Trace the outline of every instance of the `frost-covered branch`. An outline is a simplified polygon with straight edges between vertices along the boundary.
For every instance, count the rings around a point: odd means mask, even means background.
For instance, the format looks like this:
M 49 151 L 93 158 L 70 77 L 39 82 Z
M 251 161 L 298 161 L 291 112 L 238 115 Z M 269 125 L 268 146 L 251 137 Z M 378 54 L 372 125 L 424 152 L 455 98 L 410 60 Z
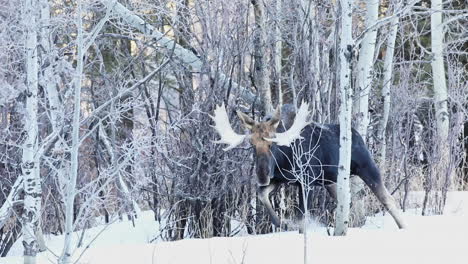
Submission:
M 157 44 L 170 51 L 173 50 L 174 56 L 185 65 L 191 67 L 194 72 L 202 72 L 203 61 L 195 54 L 191 51 L 184 48 L 173 40 L 169 38 L 159 31 L 121 4 L 117 2 L 106 0 L 101 0 L 105 5 L 109 7 L 128 24 L 148 36 L 154 39 L 157 43 Z M 255 96 L 251 91 L 232 80 L 225 74 L 217 70 L 212 70 L 210 74 L 213 74 L 212 78 L 218 78 L 223 88 L 227 89 L 231 84 L 231 91 L 240 94 L 247 104 L 251 104 L 255 101 Z
M 23 176 L 20 175 L 16 180 L 4 202 L 0 208 L 0 229 L 2 229 L 6 222 L 8 220 L 12 213 L 14 208 L 13 208 L 15 201 L 15 200 L 19 198 L 19 194 L 23 187 Z

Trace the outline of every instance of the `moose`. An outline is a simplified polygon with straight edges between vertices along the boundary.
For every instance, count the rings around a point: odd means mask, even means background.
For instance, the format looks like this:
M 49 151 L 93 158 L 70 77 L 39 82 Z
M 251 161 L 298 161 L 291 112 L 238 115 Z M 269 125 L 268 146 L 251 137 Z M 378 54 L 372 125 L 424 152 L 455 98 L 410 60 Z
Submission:
M 310 182 L 314 185 L 324 186 L 332 197 L 336 199 L 336 184 L 338 172 L 339 152 L 339 125 L 329 124 L 320 124 L 307 120 L 310 113 L 308 103 L 303 102 L 296 113 L 292 105 L 285 105 L 281 108 L 277 108 L 274 114 L 259 123 L 240 111 L 236 112 L 244 128 L 251 133 L 246 135 L 236 133 L 231 126 L 224 104 L 215 108 L 212 118 L 214 122 L 214 128 L 221 138 L 213 143 L 229 145 L 222 150 L 227 151 L 236 147 L 245 140 L 249 140 L 253 147 L 254 153 L 259 199 L 266 208 L 272 222 L 275 226 L 287 229 L 286 224 L 282 224 L 278 216 L 275 212 L 269 199 L 270 193 L 283 183 L 295 184 L 300 188 L 305 187 L 297 181 L 293 167 L 297 163 L 307 165 L 306 177 L 310 178 Z M 351 174 L 359 176 L 393 217 L 399 228 L 406 228 L 405 223 L 400 215 L 395 202 L 383 183 L 381 175 L 372 157 L 361 136 L 356 130 L 352 129 Z M 300 146 L 303 151 L 313 151 L 314 158 L 304 158 L 295 154 L 294 147 Z M 305 209 L 302 200 L 302 188 L 299 192 L 299 206 L 303 213 Z

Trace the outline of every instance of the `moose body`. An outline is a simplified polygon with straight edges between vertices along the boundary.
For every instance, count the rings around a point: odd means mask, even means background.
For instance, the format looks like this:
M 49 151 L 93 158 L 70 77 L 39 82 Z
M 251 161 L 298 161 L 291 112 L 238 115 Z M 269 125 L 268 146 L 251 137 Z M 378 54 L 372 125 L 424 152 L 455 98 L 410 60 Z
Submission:
M 338 173 L 339 151 L 339 125 L 323 125 L 313 124 L 305 127 L 301 134 L 302 139 L 298 139 L 290 146 L 279 146 L 274 143 L 271 148 L 271 160 L 269 162 L 272 169 L 271 180 L 280 183 L 285 183 L 297 180 L 297 175 L 295 175 L 293 165 L 297 163 L 296 159 L 301 158 L 300 164 L 308 163 L 306 172 L 309 178 L 308 182 L 314 185 L 325 186 L 336 183 Z M 356 130 L 352 128 L 352 142 L 351 171 L 352 175 L 359 175 L 360 168 L 367 167 L 376 168 L 370 154 L 365 145 L 362 138 Z M 377 173 L 373 173 L 368 176 L 369 180 L 379 181 L 381 176 Z M 297 144 L 301 144 L 300 150 L 293 151 Z M 307 157 L 311 155 L 315 156 L 312 160 Z M 283 130 L 278 128 L 279 133 Z M 298 151 L 304 153 L 297 153 Z
M 268 196 L 282 183 L 295 184 L 300 188 L 307 188 L 311 185 L 320 185 L 326 187 L 331 195 L 336 198 L 336 184 L 338 173 L 339 151 L 339 138 L 340 132 L 339 125 L 325 125 L 307 122 L 308 110 L 308 105 L 303 103 L 297 113 L 290 111 L 281 117 L 281 112 L 279 108 L 272 118 L 262 122 L 256 122 L 243 113 L 238 112 L 239 117 L 246 128 L 250 130 L 250 135 L 239 135 L 234 132 L 226 120 L 227 114 L 220 109 L 215 110 L 215 116 L 216 128 L 220 134 L 222 139 L 216 143 L 225 143 L 231 145 L 225 151 L 235 147 L 247 137 L 254 147 L 259 199 L 267 209 L 272 221 L 275 226 L 287 227 L 280 220 L 273 208 Z M 379 171 L 362 138 L 357 131 L 353 129 L 352 134 L 351 159 L 351 174 L 359 176 L 372 191 L 393 217 L 399 227 L 404 228 L 405 226 L 393 199 L 384 185 Z M 304 213 L 303 192 L 299 190 L 299 207 Z M 284 111 L 291 108 L 283 107 Z

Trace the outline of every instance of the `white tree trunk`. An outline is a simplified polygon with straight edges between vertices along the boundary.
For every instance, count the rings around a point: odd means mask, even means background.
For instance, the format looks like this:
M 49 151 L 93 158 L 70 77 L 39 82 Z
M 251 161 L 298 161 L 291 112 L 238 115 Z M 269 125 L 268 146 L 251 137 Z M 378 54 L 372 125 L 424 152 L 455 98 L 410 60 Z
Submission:
M 81 1 L 78 1 L 77 20 L 77 38 L 76 42 L 77 52 L 76 59 L 77 57 L 77 64 L 74 79 L 74 107 L 72 125 L 72 142 L 71 151 L 69 179 L 66 186 L 65 199 L 64 203 L 65 211 L 65 230 L 64 245 L 62 253 L 60 257 L 59 263 L 70 263 L 72 252 L 71 237 L 74 230 L 73 224 L 74 201 L 76 193 L 76 184 L 78 173 L 78 160 L 80 141 L 79 135 L 80 125 L 81 101 L 81 94 L 83 67 L 83 30 L 81 14 L 82 14 L 81 5 Z
M 373 76 L 374 55 L 375 51 L 377 31 L 378 27 L 375 26 L 378 16 L 379 0 L 365 0 L 366 7 L 365 24 L 364 30 L 371 28 L 373 28 L 365 33 L 362 41 L 359 53 L 359 59 L 357 65 L 356 90 L 356 98 L 353 110 L 356 117 L 356 128 L 363 138 L 366 143 L 367 141 L 368 128 L 370 123 L 369 110 L 369 95 L 371 91 Z M 353 199 L 353 214 L 358 224 L 365 220 L 365 207 L 363 199 Z M 364 189 L 364 183 L 360 178 L 356 177 L 351 180 L 351 192 L 353 197 Z
M 442 0 L 431 0 L 431 9 L 433 13 L 431 15 L 431 36 L 433 59 L 431 64 L 432 66 L 434 89 L 434 101 L 436 113 L 437 133 L 441 141 L 440 144 L 446 144 L 449 131 L 449 116 L 447 100 L 448 100 L 448 95 L 446 83 L 443 52 L 443 48 L 444 30 L 442 22 Z
M 383 103 L 383 114 L 380 126 L 379 128 L 378 137 L 381 143 L 380 158 L 380 168 L 382 172 L 385 172 L 386 162 L 386 140 L 385 133 L 389 117 L 391 101 L 391 91 L 393 71 L 393 61 L 395 48 L 395 44 L 399 23 L 399 18 L 395 16 L 391 22 L 390 28 L 390 32 L 386 42 L 387 44 L 386 53 L 384 61 L 384 72 L 382 93 L 384 102 Z
M 63 108 L 60 102 L 59 95 L 56 87 L 57 87 L 56 77 L 53 68 L 54 64 L 52 60 L 56 58 L 52 54 L 52 45 L 50 42 L 50 10 L 48 0 L 40 0 L 41 20 L 41 28 L 40 32 L 41 36 L 40 40 L 40 44 L 44 52 L 41 57 L 43 61 L 48 61 L 49 66 L 44 69 L 42 73 L 40 83 L 45 89 L 45 93 L 47 97 L 50 107 L 51 108 L 47 110 L 50 114 L 50 120 L 52 127 L 53 132 L 58 130 L 58 125 L 63 118 Z
M 434 100 L 437 135 L 436 141 L 439 157 L 436 167 L 436 171 L 435 178 L 431 180 L 435 188 L 426 193 L 426 199 L 436 204 L 435 209 L 435 213 L 442 214 L 445 203 L 447 191 L 452 188 L 454 175 L 451 168 L 450 153 L 450 143 L 448 139 L 449 133 L 449 121 L 448 98 L 448 93 L 445 74 L 445 64 L 443 52 L 444 28 L 442 21 L 442 15 L 443 9 L 442 0 L 431 0 L 431 33 L 432 53 L 433 57 L 431 62 L 432 68 L 433 87 L 434 93 L 433 100 Z M 440 191 L 442 191 L 441 197 L 436 194 Z
M 74 230 L 73 223 L 74 201 L 76 194 L 76 183 L 78 175 L 78 161 L 80 142 L 81 144 L 79 130 L 80 132 L 81 98 L 81 93 L 83 74 L 84 60 L 84 55 L 92 44 L 104 25 L 108 21 L 110 14 L 110 8 L 108 8 L 105 16 L 93 29 L 86 40 L 83 38 L 82 11 L 82 5 L 81 1 L 78 1 L 77 16 L 77 37 L 76 44 L 77 52 L 76 56 L 77 64 L 73 81 L 74 89 L 74 106 L 72 124 L 72 144 L 70 152 L 70 168 L 68 180 L 66 186 L 65 197 L 64 201 L 65 207 L 65 229 L 64 246 L 58 263 L 70 263 L 71 259 L 72 245 L 72 234 Z
M 60 125 L 63 120 L 64 110 L 63 104 L 60 102 L 59 95 L 57 88 L 57 78 L 59 78 L 54 71 L 55 62 L 54 61 L 56 57 L 53 51 L 51 40 L 50 23 L 50 9 L 48 0 L 39 0 L 40 4 L 40 21 L 41 19 L 40 28 L 40 41 L 41 51 L 39 55 L 44 64 L 49 64 L 40 73 L 39 83 L 43 88 L 49 104 L 49 108 L 47 109 L 49 118 L 52 128 L 52 133 L 59 135 L 60 133 Z M 66 170 L 62 163 L 63 159 L 61 159 L 58 168 L 52 171 L 53 177 L 63 179 L 65 178 Z M 42 223 L 39 227 L 38 239 L 40 251 L 46 251 L 45 242 L 42 235 Z M 59 139 L 55 144 L 55 149 L 58 149 L 62 143 Z
M 357 117 L 357 123 L 356 128 L 366 142 L 367 139 L 367 132 L 369 124 L 369 119 L 368 108 L 370 88 L 371 88 L 373 77 L 373 60 L 375 51 L 377 30 L 379 28 L 374 26 L 377 21 L 378 17 L 379 0 L 365 0 L 366 5 L 365 30 L 372 27 L 372 29 L 366 32 L 361 43 L 361 45 L 357 67 L 356 90 L 356 103 L 354 107 L 354 111 Z
M 274 61 L 276 77 L 277 88 L 278 98 L 278 106 L 276 107 L 280 107 L 283 105 L 282 88 L 281 71 L 282 73 L 282 39 L 281 30 L 280 26 L 282 21 L 282 16 L 281 12 L 282 8 L 282 0 L 276 0 L 276 17 L 277 23 L 275 27 L 275 52 Z
M 339 161 L 338 168 L 337 191 L 337 204 L 336 225 L 334 235 L 346 235 L 349 221 L 350 195 L 350 188 L 349 183 L 351 159 L 351 141 L 352 137 L 351 130 L 352 92 L 350 78 L 351 71 L 350 66 L 352 59 L 353 44 L 352 33 L 352 11 L 351 0 L 340 0 L 341 6 L 341 35 L 339 56 L 340 66 L 340 75 L 339 79 L 340 95 L 340 101 L 341 101 L 339 113 L 340 135 Z
M 266 18 L 264 2 L 260 0 L 251 0 L 254 8 L 256 30 L 254 40 L 254 52 L 253 50 L 255 60 L 254 67 L 255 84 L 259 90 L 260 96 L 262 103 L 263 110 L 266 114 L 270 114 L 273 110 L 272 106 L 271 91 L 269 83 L 269 73 L 267 65 L 267 61 L 266 32 L 266 24 L 265 22 Z
M 22 170 L 24 197 L 24 204 L 22 216 L 22 226 L 24 253 L 24 263 L 35 263 L 38 249 L 38 245 L 35 234 L 37 233 L 38 229 L 41 210 L 41 203 L 42 193 L 39 166 L 39 158 L 37 154 L 38 148 L 38 120 L 37 116 L 38 106 L 38 70 L 39 68 L 37 54 L 37 21 L 38 13 L 36 9 L 38 3 L 34 0 L 25 0 L 25 6 L 24 19 L 26 30 L 26 103 L 24 127 L 26 134 L 26 138 L 23 144 L 22 165 Z

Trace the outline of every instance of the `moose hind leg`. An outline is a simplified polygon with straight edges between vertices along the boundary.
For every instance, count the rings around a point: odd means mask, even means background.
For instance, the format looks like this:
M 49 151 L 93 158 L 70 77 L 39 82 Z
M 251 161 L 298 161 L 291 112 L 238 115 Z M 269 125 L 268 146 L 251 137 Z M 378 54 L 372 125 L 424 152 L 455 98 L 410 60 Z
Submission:
M 400 229 L 406 228 L 407 227 L 396 205 L 395 201 L 386 188 L 383 183 L 379 172 L 375 165 L 368 167 L 369 170 L 361 171 L 359 175 L 363 180 L 370 188 L 374 194 L 383 205 L 393 218 Z
M 269 199 L 269 195 L 272 191 L 276 189 L 277 185 L 273 183 L 269 183 L 271 184 L 267 186 L 260 186 L 258 189 L 258 197 L 267 210 L 268 213 L 274 225 L 283 229 L 287 229 L 286 225 L 282 225 L 280 219 L 274 210 L 272 205 Z
M 388 191 L 385 186 L 381 183 L 373 188 L 371 186 L 371 188 L 373 192 L 388 211 L 390 214 L 394 219 L 399 228 L 402 229 L 407 227 L 405 222 L 402 217 L 396 205 L 395 201 Z

